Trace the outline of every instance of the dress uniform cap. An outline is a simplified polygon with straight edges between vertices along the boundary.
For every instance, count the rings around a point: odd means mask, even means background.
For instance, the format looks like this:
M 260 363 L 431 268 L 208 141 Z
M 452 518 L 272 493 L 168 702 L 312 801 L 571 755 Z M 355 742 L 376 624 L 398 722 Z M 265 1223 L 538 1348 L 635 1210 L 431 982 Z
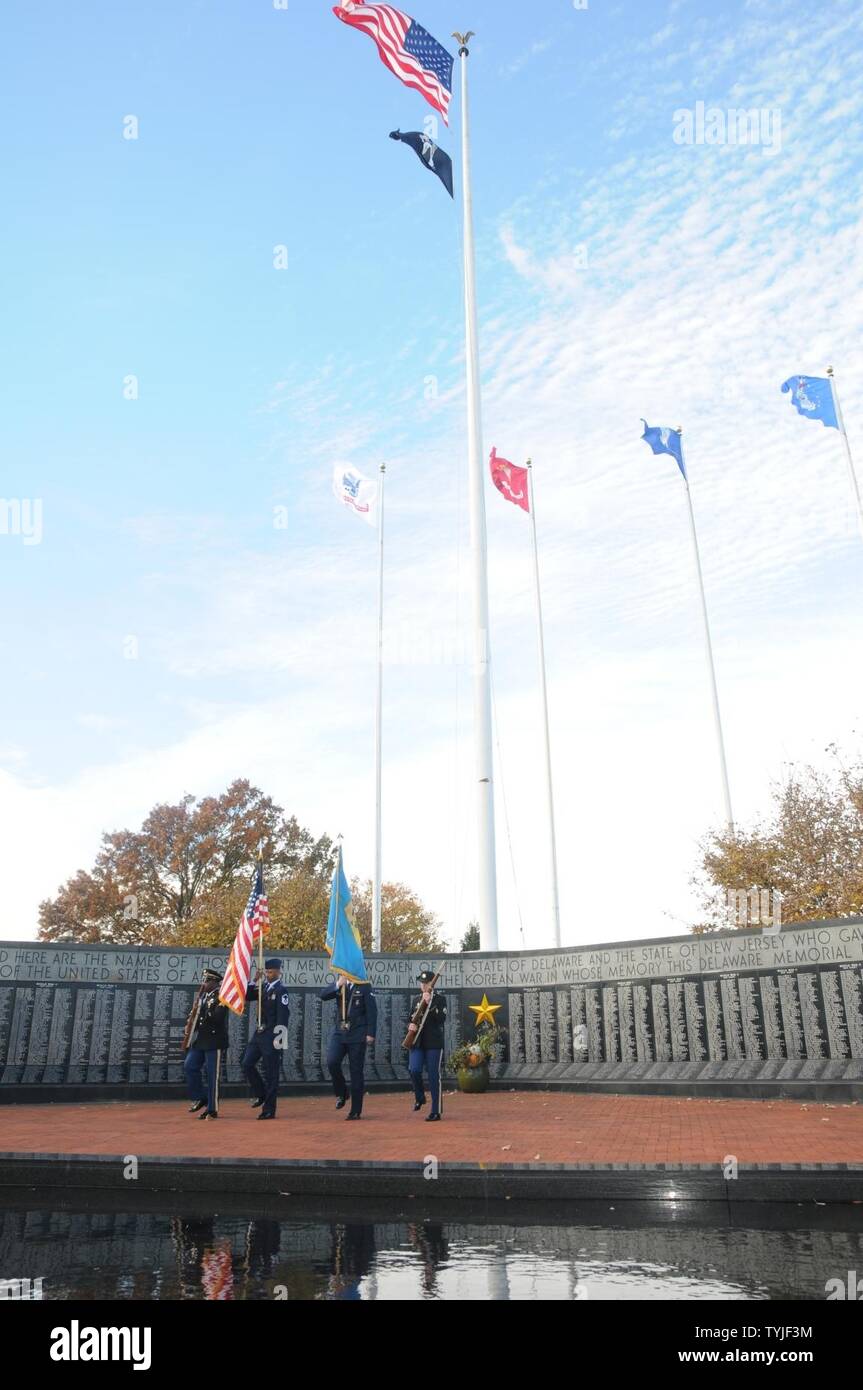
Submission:
M 277 958 L 270 958 L 264 961 L 264 965 L 265 969 L 273 969 L 281 971 L 283 967 L 283 963 L 281 959 Z
M 422 983 L 431 983 L 435 977 L 435 973 L 427 970 L 418 973 L 417 980 Z
M 203 973 L 205 978 L 213 979 L 217 981 L 221 981 L 223 977 L 222 973 L 212 968 L 206 968 Z

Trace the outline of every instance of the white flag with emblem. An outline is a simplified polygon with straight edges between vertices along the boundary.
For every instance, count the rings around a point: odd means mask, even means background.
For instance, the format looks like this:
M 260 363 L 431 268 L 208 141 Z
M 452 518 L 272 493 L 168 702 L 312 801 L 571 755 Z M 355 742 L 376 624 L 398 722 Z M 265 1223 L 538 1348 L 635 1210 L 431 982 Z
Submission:
M 366 477 L 351 465 L 336 464 L 334 468 L 333 477 L 333 492 L 337 499 L 372 526 L 377 525 L 378 483 Z

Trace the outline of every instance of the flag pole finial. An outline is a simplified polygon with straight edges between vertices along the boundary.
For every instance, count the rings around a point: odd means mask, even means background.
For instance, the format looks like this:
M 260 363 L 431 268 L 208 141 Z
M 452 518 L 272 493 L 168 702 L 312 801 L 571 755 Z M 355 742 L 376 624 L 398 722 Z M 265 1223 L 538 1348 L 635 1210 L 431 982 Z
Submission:
M 827 376 L 832 377 L 834 373 L 833 372 L 833 368 L 832 366 L 828 366 L 826 370 L 827 370 Z
M 475 31 L 468 31 L 464 34 L 454 31 L 451 36 L 456 38 L 460 44 L 459 53 L 460 57 L 463 54 L 468 55 L 469 51 L 468 44 L 470 39 L 475 36 Z

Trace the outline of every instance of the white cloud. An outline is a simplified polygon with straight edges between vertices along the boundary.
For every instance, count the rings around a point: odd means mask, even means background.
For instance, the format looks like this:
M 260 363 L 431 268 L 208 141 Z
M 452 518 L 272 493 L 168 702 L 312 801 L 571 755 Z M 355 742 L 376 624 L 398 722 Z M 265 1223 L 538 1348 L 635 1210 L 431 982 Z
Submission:
M 551 39 L 536 41 L 509 63 L 501 66 L 498 74 L 503 77 L 510 77 L 516 75 L 524 69 L 532 60 L 551 47 Z
M 127 721 L 122 718 L 95 712 L 85 712 L 77 716 L 76 722 L 81 727 L 99 733 L 107 733 L 116 731 L 126 726 Z

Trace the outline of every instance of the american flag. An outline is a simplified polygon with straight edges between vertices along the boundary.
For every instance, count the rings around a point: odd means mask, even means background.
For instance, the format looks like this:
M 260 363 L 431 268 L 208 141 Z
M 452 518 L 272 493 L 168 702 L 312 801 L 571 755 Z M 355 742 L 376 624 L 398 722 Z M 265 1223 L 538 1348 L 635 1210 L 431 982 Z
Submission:
M 225 1242 L 214 1249 L 207 1249 L 202 1256 L 201 1267 L 201 1280 L 204 1299 L 214 1301 L 226 1301 L 234 1299 L 232 1251 L 229 1244 Z
M 382 61 L 406 85 L 416 90 L 443 116 L 444 122 L 448 124 L 448 110 L 452 93 L 453 57 L 424 28 L 402 12 L 386 4 L 368 4 L 361 0 L 345 0 L 342 5 L 334 7 L 333 13 L 345 23 L 368 34 L 376 44 Z
M 262 863 L 258 863 L 249 898 L 232 949 L 220 989 L 219 1000 L 238 1015 L 243 1015 L 252 959 L 255 947 L 259 939 L 269 928 L 268 900 L 264 891 Z

